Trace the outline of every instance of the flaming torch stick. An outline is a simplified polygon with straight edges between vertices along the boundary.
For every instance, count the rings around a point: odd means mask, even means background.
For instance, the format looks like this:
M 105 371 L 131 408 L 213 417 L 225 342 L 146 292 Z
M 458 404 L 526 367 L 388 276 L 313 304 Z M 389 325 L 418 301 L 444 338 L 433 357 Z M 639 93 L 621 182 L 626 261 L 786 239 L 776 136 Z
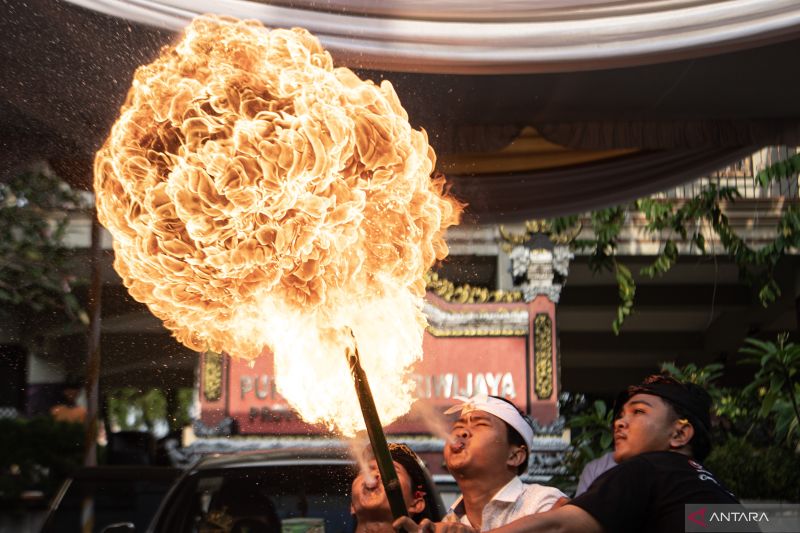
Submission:
M 392 513 L 394 519 L 408 515 L 403 497 L 400 483 L 395 469 L 366 375 L 360 363 L 360 359 L 354 337 L 352 348 L 348 348 L 346 354 L 368 435 L 381 478 L 385 493 L 389 502 Z

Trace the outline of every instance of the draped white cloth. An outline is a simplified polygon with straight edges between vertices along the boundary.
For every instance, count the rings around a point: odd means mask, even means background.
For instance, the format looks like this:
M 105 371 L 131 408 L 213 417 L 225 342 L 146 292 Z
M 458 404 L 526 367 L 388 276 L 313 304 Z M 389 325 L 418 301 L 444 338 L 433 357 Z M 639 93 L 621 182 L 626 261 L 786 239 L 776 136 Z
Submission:
M 245 0 L 68 0 L 72 3 L 110 15 L 170 30 L 180 30 L 196 15 L 211 13 L 257 19 L 271 27 L 304 27 L 318 36 L 340 65 L 393 71 L 473 74 L 538 73 L 606 69 L 671 61 L 733 51 L 793 38 L 800 34 L 800 0 L 639 0 L 622 2 L 598 0 L 490 0 L 285 0 L 269 3 Z

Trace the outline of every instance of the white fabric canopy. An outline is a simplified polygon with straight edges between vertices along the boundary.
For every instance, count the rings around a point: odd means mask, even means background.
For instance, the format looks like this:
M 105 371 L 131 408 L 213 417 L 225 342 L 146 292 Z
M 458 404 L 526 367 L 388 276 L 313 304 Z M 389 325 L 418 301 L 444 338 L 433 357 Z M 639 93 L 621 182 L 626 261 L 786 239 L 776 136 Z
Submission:
M 395 71 L 475 74 L 538 73 L 604 69 L 656 63 L 710 55 L 771 43 L 800 36 L 800 2 L 796 0 L 642 0 L 626 2 L 595 0 L 496 0 L 492 2 L 469 0 L 348 0 L 286 0 L 269 4 L 244 0 L 68 0 L 80 6 L 141 23 L 178 31 L 197 15 L 211 13 L 256 19 L 271 27 L 303 27 L 317 35 L 339 63 L 354 67 Z

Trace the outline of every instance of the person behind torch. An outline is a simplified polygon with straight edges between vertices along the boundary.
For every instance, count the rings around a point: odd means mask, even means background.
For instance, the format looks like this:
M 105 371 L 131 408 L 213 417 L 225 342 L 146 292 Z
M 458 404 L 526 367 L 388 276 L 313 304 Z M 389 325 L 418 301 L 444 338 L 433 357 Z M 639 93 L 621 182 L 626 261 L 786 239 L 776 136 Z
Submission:
M 686 504 L 738 504 L 736 498 L 721 485 L 701 463 L 710 451 L 710 397 L 700 386 L 684 384 L 668 376 L 655 375 L 646 378 L 641 385 L 629 387 L 627 399 L 614 425 L 615 459 L 620 464 L 600 476 L 585 493 L 575 498 L 561 508 L 549 512 L 523 518 L 498 529 L 497 533 L 575 532 L 580 533 L 621 533 L 632 532 L 672 533 L 685 530 Z M 399 518 L 394 524 L 412 533 L 421 529 Z M 443 524 L 424 523 L 422 529 L 428 531 L 444 531 Z
M 610 451 L 595 459 L 587 463 L 582 470 L 578 480 L 578 484 L 576 490 L 575 497 L 585 493 L 595 480 L 604 473 L 617 465 L 617 463 L 614 459 L 614 452 Z
M 376 462 L 369 445 L 364 452 L 367 457 L 367 471 L 361 471 L 353 481 L 351 489 L 351 512 L 355 517 L 357 523 L 355 533 L 370 533 L 393 532 L 392 523 L 393 518 L 388 499 L 384 490 Z M 389 443 L 389 449 L 401 486 L 403 496 L 409 516 L 415 521 L 428 520 L 435 521 L 441 518 L 434 496 L 426 488 L 429 484 L 430 476 L 419 457 L 407 445 L 396 443 Z
M 60 422 L 83 423 L 85 420 L 87 412 L 85 405 L 85 395 L 80 384 L 73 382 L 69 382 L 64 387 L 62 391 L 62 398 L 59 403 L 51 407 L 50 414 L 53 419 Z
M 454 477 L 462 493 L 461 497 L 454 503 L 444 522 L 457 522 L 481 531 L 492 529 L 523 516 L 549 510 L 558 503 L 566 501 L 566 496 L 558 489 L 537 484 L 524 484 L 519 476 L 527 470 L 529 454 L 533 443 L 533 429 L 530 420 L 509 401 L 498 397 L 480 395 L 447 410 L 445 415 L 461 411 L 458 419 L 454 422 L 444 452 L 445 461 L 449 471 Z

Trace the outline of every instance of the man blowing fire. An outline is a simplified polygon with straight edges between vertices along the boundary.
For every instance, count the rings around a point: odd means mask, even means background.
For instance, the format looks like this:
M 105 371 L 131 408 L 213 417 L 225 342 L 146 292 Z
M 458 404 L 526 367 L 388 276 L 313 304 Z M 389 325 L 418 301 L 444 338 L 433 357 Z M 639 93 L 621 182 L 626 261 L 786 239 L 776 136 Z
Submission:
M 672 533 L 685 530 L 685 504 L 738 504 L 737 499 L 719 483 L 701 463 L 710 451 L 710 418 L 711 398 L 703 389 L 693 384 L 684 384 L 668 376 L 652 375 L 639 385 L 629 387 L 627 398 L 614 425 L 615 459 L 620 464 L 599 477 L 586 492 L 559 509 L 524 517 L 503 527 L 492 530 L 498 533 L 519 533 L 554 532 L 597 533 L 637 532 Z M 424 520 L 418 525 L 405 516 L 394 523 L 409 532 L 424 531 L 449 532 L 473 530 L 464 524 L 433 523 Z

